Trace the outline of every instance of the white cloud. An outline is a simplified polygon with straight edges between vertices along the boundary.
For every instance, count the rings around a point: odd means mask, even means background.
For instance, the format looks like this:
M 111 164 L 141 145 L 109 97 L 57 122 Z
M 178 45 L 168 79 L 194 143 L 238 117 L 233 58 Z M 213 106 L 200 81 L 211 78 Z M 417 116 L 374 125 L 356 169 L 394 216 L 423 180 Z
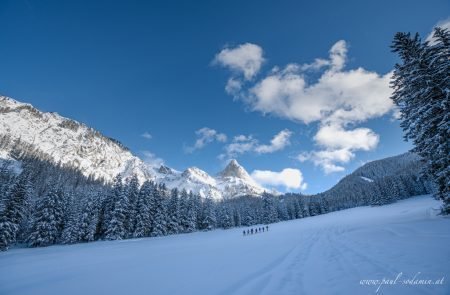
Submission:
M 280 132 L 276 135 L 274 136 L 269 145 L 260 145 L 255 147 L 255 151 L 262 154 L 267 153 L 272 153 L 283 149 L 287 146 L 290 145 L 290 138 L 293 134 L 291 130 L 285 129 Z
M 220 159 L 224 160 L 237 157 L 238 156 L 245 153 L 252 152 L 259 154 L 273 153 L 279 151 L 283 149 L 290 144 L 290 137 L 292 136 L 293 132 L 287 129 L 284 129 L 274 136 L 270 142 L 270 144 L 259 144 L 259 141 L 251 135 L 241 135 L 235 136 L 230 144 L 226 145 L 224 149 L 226 153 L 219 155 Z
M 257 45 L 250 43 L 246 43 L 238 46 L 234 48 L 226 48 L 219 52 L 215 57 L 213 62 L 221 65 L 230 69 L 237 74 L 243 74 L 246 80 L 251 80 L 259 71 L 264 60 L 263 55 L 263 51 L 261 47 Z
M 345 164 L 352 160 L 355 156 L 355 151 L 363 150 L 368 151 L 374 149 L 377 145 L 380 137 L 371 130 L 367 128 L 358 128 L 351 130 L 345 130 L 341 125 L 322 125 L 314 138 L 315 142 L 320 146 L 324 148 L 323 150 L 318 150 L 307 153 L 302 153 L 297 156 L 297 159 L 301 162 L 309 160 L 311 161 L 317 166 L 321 167 L 326 174 L 345 171 L 345 168 L 340 164 Z
M 431 42 L 429 43 L 434 43 L 433 32 L 434 34 L 434 28 L 439 27 L 450 30 L 450 18 L 448 18 L 448 19 L 440 21 L 434 26 L 432 32 L 430 32 L 426 39 L 426 41 Z
M 345 65 L 346 61 L 347 49 L 347 45 L 345 41 L 344 40 L 340 40 L 334 44 L 330 50 L 330 57 L 331 71 L 337 72 L 343 69 Z
M 242 88 L 242 82 L 239 80 L 235 78 L 229 78 L 229 79 L 225 88 L 226 92 L 231 95 L 236 96 L 238 95 Z
M 345 171 L 345 167 L 338 165 L 347 163 L 355 157 L 354 153 L 347 149 L 343 148 L 344 149 L 328 150 L 319 150 L 308 152 L 300 153 L 297 158 L 301 162 L 307 161 L 311 161 L 317 166 L 321 167 L 326 174 Z
M 250 89 L 248 94 L 244 99 L 251 109 L 266 114 L 272 114 L 284 118 L 308 124 L 315 121 L 336 120 L 343 122 L 358 122 L 381 116 L 387 113 L 394 107 L 390 97 L 391 91 L 389 84 L 391 73 L 381 76 L 376 73 L 367 71 L 361 68 L 344 72 L 336 72 L 331 69 L 338 69 L 338 64 L 322 75 L 316 83 L 308 84 L 303 73 L 291 70 L 299 67 L 288 66 L 284 70 L 273 73 L 260 81 Z
M 154 167 L 158 167 L 164 164 L 164 160 L 158 157 L 153 153 L 149 151 L 142 151 L 143 157 L 143 161 L 147 164 Z
M 233 158 L 235 158 L 240 155 L 251 151 L 254 150 L 255 146 L 256 146 L 258 141 L 251 136 L 252 135 L 247 136 L 243 135 L 239 135 L 234 137 L 231 143 L 225 146 L 224 151 L 225 149 L 225 153 L 219 155 L 219 159 L 226 160 Z
M 382 116 L 395 110 L 390 96 L 392 91 L 389 85 L 392 72 L 382 75 L 361 68 L 346 70 L 348 45 L 344 40 L 340 40 L 331 47 L 328 59 L 316 58 L 312 63 L 300 65 L 293 63 L 289 64 L 283 68 L 275 67 L 267 75 L 245 89 L 241 84 L 228 92 L 238 99 L 242 100 L 251 110 L 306 124 L 315 123 L 319 125 L 318 131 L 314 139 L 320 149 L 310 153 L 309 160 L 322 167 L 326 173 L 342 171 L 343 167 L 335 164 L 347 162 L 332 157 L 319 159 L 328 153 L 346 153 L 351 155 L 348 161 L 354 157 L 354 152 L 360 150 L 368 151 L 374 149 L 379 141 L 379 136 L 369 129 L 354 126 L 362 122 Z M 321 71 L 317 79 L 308 76 L 308 71 Z
M 251 177 L 258 183 L 262 186 L 283 186 L 289 189 L 299 189 L 303 190 L 307 188 L 307 184 L 304 181 L 303 176 L 300 170 L 291 168 L 286 168 L 281 171 L 277 172 L 266 170 L 255 170 L 251 173 Z
M 147 131 L 145 132 L 142 134 L 141 133 L 141 137 L 145 138 L 146 139 L 152 139 L 152 135 L 148 132 Z
M 317 133 L 314 138 L 318 144 L 327 148 L 335 150 L 339 149 L 356 150 L 363 150 L 367 151 L 371 150 L 376 147 L 379 141 L 379 136 L 371 130 L 367 128 L 358 128 L 351 130 L 346 130 L 340 125 L 327 124 L 320 127 L 319 131 Z
M 197 140 L 195 142 L 193 146 L 187 147 L 185 149 L 186 152 L 191 153 L 206 146 L 206 145 L 215 141 L 220 142 L 225 142 L 227 141 L 227 137 L 226 135 L 215 130 L 207 127 L 205 127 L 196 131 Z

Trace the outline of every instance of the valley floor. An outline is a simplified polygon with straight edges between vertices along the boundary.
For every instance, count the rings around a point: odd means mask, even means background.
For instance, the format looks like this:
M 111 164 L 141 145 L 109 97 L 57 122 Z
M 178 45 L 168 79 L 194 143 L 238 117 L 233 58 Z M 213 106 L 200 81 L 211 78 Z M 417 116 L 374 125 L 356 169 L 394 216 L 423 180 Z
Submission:
M 450 218 L 436 216 L 440 203 L 427 196 L 420 196 L 383 207 L 361 207 L 314 217 L 270 225 L 269 232 L 243 237 L 242 228 L 155 238 L 83 244 L 32 249 L 14 249 L 0 254 L 0 294 L 34 294 L 172 294 L 376 294 L 377 288 L 380 294 L 450 294 Z M 393 285 L 382 285 L 374 280 L 394 280 L 399 276 Z M 417 285 L 425 279 L 431 279 L 434 285 Z

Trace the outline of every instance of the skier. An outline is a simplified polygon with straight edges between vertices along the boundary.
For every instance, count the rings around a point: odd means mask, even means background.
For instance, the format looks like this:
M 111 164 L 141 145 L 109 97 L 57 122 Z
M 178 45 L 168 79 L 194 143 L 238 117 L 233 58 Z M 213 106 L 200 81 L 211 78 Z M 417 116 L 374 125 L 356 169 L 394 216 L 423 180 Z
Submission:
M 262 229 L 263 233 L 265 230 L 264 226 Z
M 245 230 L 243 230 L 243 236 L 247 235 L 246 234 Z
M 268 225 L 266 225 L 266 231 L 270 230 L 269 229 Z
M 251 230 L 251 234 L 253 234 L 253 227 Z
M 247 235 L 251 234 L 250 233 L 250 230 L 248 228 L 247 230 Z

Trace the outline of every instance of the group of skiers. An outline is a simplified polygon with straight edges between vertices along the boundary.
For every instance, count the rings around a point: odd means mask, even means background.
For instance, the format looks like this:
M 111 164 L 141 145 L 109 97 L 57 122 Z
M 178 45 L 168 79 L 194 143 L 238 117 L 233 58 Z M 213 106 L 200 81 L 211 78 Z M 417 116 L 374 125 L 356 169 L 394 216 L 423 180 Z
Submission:
M 265 226 L 257 228 L 253 229 L 253 228 L 251 229 L 243 230 L 243 236 L 255 234 L 267 231 L 269 230 L 269 226 L 267 225 L 264 227 Z

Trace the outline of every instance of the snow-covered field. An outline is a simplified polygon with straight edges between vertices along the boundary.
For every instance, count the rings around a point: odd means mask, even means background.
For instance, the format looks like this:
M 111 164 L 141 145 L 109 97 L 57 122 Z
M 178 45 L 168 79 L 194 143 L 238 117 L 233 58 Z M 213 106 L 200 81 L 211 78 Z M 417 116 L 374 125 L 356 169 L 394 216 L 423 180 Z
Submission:
M 379 290 L 380 294 L 450 294 L 450 218 L 435 216 L 440 203 L 427 196 L 421 196 L 382 207 L 362 207 L 320 216 L 271 225 L 269 232 L 243 237 L 241 229 L 221 230 L 157 238 L 95 243 L 32 249 L 14 249 L 0 254 L 0 294 L 34 294 L 186 294 L 375 294 L 379 284 L 363 285 L 363 280 L 395 279 L 402 272 L 395 285 L 382 285 Z M 413 285 L 419 280 L 430 279 L 434 282 L 443 278 L 443 285 Z

